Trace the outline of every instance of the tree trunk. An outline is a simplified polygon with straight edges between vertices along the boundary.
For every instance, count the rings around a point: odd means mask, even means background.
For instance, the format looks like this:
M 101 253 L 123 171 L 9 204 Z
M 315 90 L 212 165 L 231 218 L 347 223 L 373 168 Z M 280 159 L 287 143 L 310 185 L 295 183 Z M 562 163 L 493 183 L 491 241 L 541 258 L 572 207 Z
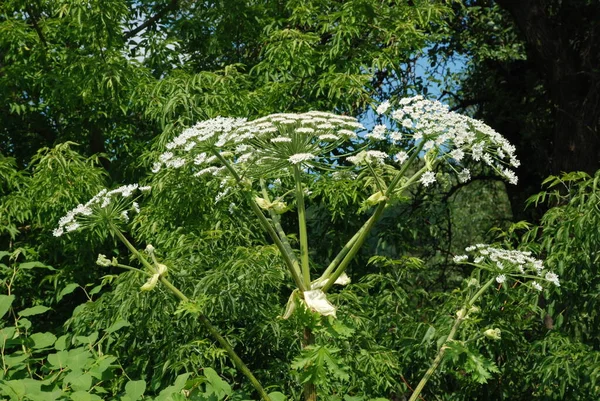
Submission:
M 600 41 L 595 40 L 600 31 L 600 23 L 596 16 L 600 14 L 600 3 L 575 0 L 568 2 L 561 2 L 550 0 L 497 0 L 498 4 L 509 12 L 525 39 L 528 59 L 543 79 L 553 110 L 553 132 L 548 134 L 552 173 L 557 174 L 564 171 L 580 170 L 592 173 L 600 167 L 600 138 L 599 134 L 600 120 L 600 75 L 597 68 L 600 63 Z

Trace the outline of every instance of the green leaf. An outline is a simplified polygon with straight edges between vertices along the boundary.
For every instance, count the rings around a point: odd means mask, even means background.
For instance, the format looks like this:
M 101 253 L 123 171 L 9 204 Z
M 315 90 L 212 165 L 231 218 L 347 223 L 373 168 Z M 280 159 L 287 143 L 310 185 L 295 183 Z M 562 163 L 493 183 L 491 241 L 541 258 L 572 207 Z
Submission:
M 69 356 L 69 352 L 64 350 L 58 352 L 57 353 L 48 355 L 47 359 L 53 369 L 62 369 L 66 367 L 67 365 L 67 361 Z
M 79 288 L 79 285 L 75 283 L 69 283 L 63 288 L 57 296 L 57 302 L 59 301 L 65 296 L 72 293 L 75 289 Z
M 0 342 L 1 344 L 5 344 L 8 340 L 12 339 L 15 333 L 16 329 L 15 327 L 7 327 L 0 330 Z
M 119 319 L 108 328 L 106 330 L 107 333 L 111 333 L 115 332 L 121 328 L 130 326 L 130 324 L 127 320 L 121 319 Z
M 68 336 L 66 335 L 61 335 L 56 341 L 54 346 L 55 350 L 60 351 L 65 350 L 67 346 L 67 342 Z
M 32 334 L 29 338 L 33 341 L 34 345 L 33 346 L 34 349 L 40 349 L 49 347 L 53 345 L 57 339 L 55 335 L 49 332 L 43 333 L 36 333 Z
M 53 391 L 28 392 L 27 394 L 27 398 L 32 401 L 54 401 L 62 397 L 64 394 L 62 390 L 55 390 Z
M 133 401 L 140 399 L 143 395 L 145 391 L 146 387 L 146 382 L 143 380 L 136 381 L 129 381 L 125 386 L 125 391 L 130 400 Z
M 84 344 L 93 345 L 96 341 L 98 338 L 99 333 L 98 332 L 94 332 L 88 336 L 76 336 L 75 339 L 78 344 Z
M 222 399 L 232 394 L 231 386 L 226 382 L 211 368 L 204 368 L 204 374 L 207 379 L 206 393 L 216 395 L 218 399 Z
M 179 375 L 176 380 L 174 384 L 162 390 L 158 396 L 153 401 L 173 401 L 173 394 L 179 394 L 184 387 L 190 374 L 191 373 L 184 373 L 186 374 Z
M 43 268 L 51 270 L 57 270 L 52 267 L 44 264 L 38 261 L 35 261 L 31 262 L 27 262 L 19 264 L 19 269 L 27 270 L 35 268 Z
M 74 401 L 102 401 L 102 398 L 97 395 L 88 393 L 87 391 L 77 391 L 71 394 L 71 399 Z
M 80 347 L 68 351 L 67 365 L 70 369 L 75 370 L 83 370 L 89 367 L 93 361 L 92 354 L 87 349 Z
M 12 295 L 7 295 L 1 294 L 0 297 L 0 318 L 1 318 L 7 313 L 10 308 L 12 303 L 16 296 Z
M 25 353 L 23 353 L 17 352 L 19 353 L 14 353 L 10 355 L 4 356 L 3 361 L 5 365 L 9 368 L 12 368 L 20 365 L 30 357 L 30 355 Z
M 286 401 L 287 399 L 287 398 L 283 393 L 279 392 L 272 392 L 268 394 L 272 401 Z
M 71 371 L 64 379 L 64 384 L 70 384 L 74 391 L 87 391 L 91 388 L 92 384 L 92 376 L 88 373 L 81 373 L 81 371 Z
M 104 355 L 95 359 L 94 363 L 95 365 L 88 371 L 92 376 L 100 380 L 104 372 L 111 367 L 113 363 L 118 359 L 113 356 Z
M 50 308 L 42 305 L 38 305 L 30 308 L 27 308 L 19 312 L 18 311 L 18 316 L 25 317 L 42 314 L 52 309 Z

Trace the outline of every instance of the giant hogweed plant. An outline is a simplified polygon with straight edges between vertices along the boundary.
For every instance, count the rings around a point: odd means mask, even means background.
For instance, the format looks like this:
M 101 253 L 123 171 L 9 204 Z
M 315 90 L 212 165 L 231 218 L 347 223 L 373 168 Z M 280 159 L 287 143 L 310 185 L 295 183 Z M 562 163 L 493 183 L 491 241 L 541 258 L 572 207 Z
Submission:
M 514 148 L 505 138 L 481 122 L 450 111 L 443 104 L 418 97 L 401 99 L 393 112 L 389 101 L 380 105 L 376 110 L 389 124 L 376 126 L 369 132 L 353 117 L 315 111 L 299 114 L 284 113 L 271 115 L 251 121 L 241 118 L 219 117 L 199 123 L 185 130 L 166 145 L 166 150 L 153 165 L 152 172 L 157 173 L 163 169 L 180 169 L 190 175 L 189 179 L 208 178 L 217 182 L 219 190 L 214 199 L 215 204 L 241 198 L 246 202 L 278 250 L 295 288 L 289 298 L 283 317 L 288 318 L 295 313 L 301 313 L 303 350 L 293 367 L 299 371 L 305 400 L 317 400 L 317 384 L 321 384 L 329 372 L 343 377 L 346 373 L 335 362 L 334 353 L 316 345 L 315 334 L 319 327 L 336 316 L 337 308 L 329 300 L 327 294 L 335 284 L 344 285 L 351 281 L 346 271 L 387 206 L 401 198 L 412 186 L 433 186 L 443 171 L 453 171 L 460 182 L 467 182 L 472 174 L 468 167 L 477 162 L 514 184 L 518 181 L 513 169 L 519 165 Z M 208 320 L 199 304 L 185 295 L 168 280 L 168 268 L 157 259 L 153 245 L 148 245 L 144 251 L 138 250 L 125 236 L 131 213 L 139 212 L 140 205 L 131 197 L 137 191 L 150 191 L 149 187 L 135 184 L 101 192 L 85 204 L 80 205 L 62 218 L 53 235 L 60 236 L 88 226 L 119 238 L 143 267 L 139 269 L 99 255 L 98 265 L 115 266 L 137 272 L 149 278 L 140 290 L 149 291 L 160 283 L 180 300 L 182 310 L 195 314 L 210 333 L 226 351 L 237 369 L 244 374 L 264 401 L 271 398 L 228 342 Z M 363 180 L 371 194 L 363 201 L 363 209 L 371 215 L 325 267 L 310 258 L 306 202 L 311 193 L 310 184 L 325 174 L 335 180 Z M 522 282 L 538 292 L 547 282 L 559 285 L 558 276 L 544 268 L 543 263 L 526 252 L 499 249 L 485 244 L 478 244 L 466 249 L 468 255 L 456 255 L 453 262 L 471 264 L 480 279 L 470 282 L 472 288 L 456 315 L 449 334 L 439 349 L 436 357 L 414 390 L 410 400 L 415 401 L 453 343 L 459 327 L 476 307 L 478 299 L 494 284 L 505 285 L 511 280 Z M 295 214 L 299 250 L 284 229 L 281 218 Z M 499 332 L 492 330 L 486 333 L 491 338 L 498 338 Z M 233 214 L 237 206 L 231 201 L 229 208 Z

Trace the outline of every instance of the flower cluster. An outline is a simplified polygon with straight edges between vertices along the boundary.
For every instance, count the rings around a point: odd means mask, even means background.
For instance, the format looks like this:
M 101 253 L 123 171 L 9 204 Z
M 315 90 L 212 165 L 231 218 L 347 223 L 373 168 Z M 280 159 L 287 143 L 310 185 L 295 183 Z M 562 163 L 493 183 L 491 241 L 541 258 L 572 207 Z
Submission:
M 497 283 L 502 283 L 506 281 L 507 277 L 519 277 L 532 279 L 531 286 L 540 292 L 543 288 L 539 281 L 545 281 L 551 283 L 556 286 L 560 286 L 558 275 L 546 269 L 542 261 L 531 256 L 531 252 L 496 248 L 486 244 L 477 244 L 464 249 L 471 254 L 472 263 L 486 267 L 497 274 L 496 279 Z M 454 263 L 469 263 L 470 255 L 458 255 L 454 257 Z
M 244 119 L 219 117 L 198 123 L 193 127 L 186 129 L 183 133 L 167 144 L 167 151 L 163 153 L 153 167 L 153 172 L 157 172 L 163 167 L 178 168 L 190 162 L 194 165 L 195 175 L 200 176 L 210 174 L 216 176 L 225 171 L 221 159 L 230 160 L 237 165 L 254 166 L 275 170 L 296 165 L 318 165 L 319 160 L 344 141 L 358 137 L 354 130 L 364 128 L 355 118 L 322 112 L 312 111 L 299 114 L 286 113 L 274 114 L 248 122 Z
M 58 227 L 53 230 L 53 235 L 59 237 L 66 233 L 77 230 L 81 226 L 78 220 L 79 219 L 91 216 L 97 208 L 104 209 L 113 203 L 115 198 L 130 198 L 136 190 L 143 192 L 149 191 L 152 187 L 148 186 L 140 186 L 137 184 L 130 184 L 111 190 L 103 189 L 86 203 L 78 205 L 59 220 Z M 120 216 L 125 222 L 129 221 L 128 211 L 132 210 L 139 213 L 139 206 L 136 202 L 132 202 L 131 209 L 120 211 Z
M 295 168 L 320 168 L 327 164 L 333 149 L 339 147 L 341 143 L 358 137 L 355 130 L 364 128 L 355 118 L 316 111 L 298 114 L 286 113 L 274 114 L 251 121 L 245 119 L 219 117 L 199 123 L 185 130 L 178 136 L 167 144 L 167 151 L 162 154 L 151 170 L 156 173 L 163 168 L 179 168 L 188 165 L 194 176 L 210 176 L 220 180 L 220 191 L 214 202 L 219 202 L 229 194 L 233 185 L 232 177 L 239 181 L 241 177 L 245 179 L 262 178 L 269 178 L 270 173 L 276 176 L 289 173 Z
M 456 170 L 468 157 L 477 162 L 482 161 L 505 178 L 512 184 L 516 184 L 518 179 L 512 168 L 517 168 L 521 164 L 515 155 L 515 147 L 511 144 L 504 137 L 482 122 L 449 110 L 448 106 L 436 101 L 427 100 L 420 96 L 410 97 L 399 100 L 400 108 L 390 112 L 390 102 L 384 102 L 377 109 L 378 114 L 389 114 L 393 122 L 399 127 L 399 131 L 390 131 L 384 126 L 377 126 L 367 137 L 374 140 L 387 140 L 394 144 L 406 146 L 406 139 L 412 140 L 413 147 L 408 152 L 415 149 L 418 143 L 424 152 L 435 152 L 438 158 L 449 160 L 451 167 Z M 465 182 L 470 179 L 471 173 L 466 167 L 458 171 L 458 177 L 461 182 Z M 401 151 L 393 158 L 400 164 L 407 160 L 409 154 L 405 151 Z M 420 181 L 426 186 L 435 181 L 435 177 L 430 175 Z

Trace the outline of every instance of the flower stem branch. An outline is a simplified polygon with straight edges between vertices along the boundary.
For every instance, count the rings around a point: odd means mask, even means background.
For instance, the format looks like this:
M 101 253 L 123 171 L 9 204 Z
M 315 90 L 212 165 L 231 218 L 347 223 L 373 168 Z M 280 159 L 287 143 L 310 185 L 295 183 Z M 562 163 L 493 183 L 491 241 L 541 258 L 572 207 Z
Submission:
M 482 286 L 480 290 L 469 300 L 465 304 L 461 310 L 457 313 L 457 317 L 446 339 L 440 348 L 434 360 L 429 368 L 426 372 L 410 397 L 409 401 L 415 401 L 418 399 L 421 392 L 428 381 L 434 373 L 442 361 L 447 347 L 447 344 L 454 340 L 454 338 L 460 326 L 467 316 L 468 311 L 482 294 L 494 283 L 495 278 L 492 278 Z
M 301 276 L 300 264 L 287 238 L 287 236 L 281 224 L 279 215 L 272 210 L 269 210 L 272 224 L 278 235 L 289 256 L 293 263 L 294 268 L 298 277 Z M 260 179 L 260 183 L 263 196 L 263 198 L 270 203 L 271 201 L 263 179 Z
M 127 270 L 132 271 L 148 276 L 152 276 L 152 273 L 130 266 L 117 263 L 118 264 L 114 264 L 114 266 Z
M 377 206 L 372 215 L 342 249 L 324 272 L 319 281 L 324 281 L 327 277 L 329 280 L 322 289 L 325 292 L 331 288 L 337 278 L 342 274 L 358 252 L 375 224 L 381 216 L 387 204 L 387 200 L 382 200 Z M 421 143 L 399 171 L 390 184 L 385 192 L 385 196 L 389 198 L 410 166 L 414 161 L 425 144 Z M 407 188 L 415 182 L 428 168 L 424 167 L 416 172 L 412 177 L 402 184 L 401 191 Z
M 232 175 L 242 190 L 243 195 L 253 211 L 258 218 L 260 223 L 263 228 L 270 236 L 279 250 L 297 286 L 301 291 L 305 291 L 307 289 L 297 269 L 297 262 L 294 264 L 295 255 L 289 253 L 279 236 L 271 224 L 262 212 L 260 208 L 256 203 L 252 195 L 251 191 L 245 188 L 241 178 L 237 172 L 225 158 L 217 151 L 213 149 L 213 154 L 218 158 Z
M 248 378 L 252 385 L 264 401 L 271 401 L 269 396 L 260 383 L 238 355 L 229 343 L 211 323 L 207 317 L 202 313 L 198 313 L 198 317 L 201 323 L 209 332 L 218 343 L 223 347 L 238 370 Z M 113 223 L 109 226 L 115 234 L 146 268 L 155 274 L 155 269 L 148 261 L 129 241 Z M 191 300 L 176 287 L 164 276 L 160 276 L 160 282 L 182 302 L 188 302 Z

